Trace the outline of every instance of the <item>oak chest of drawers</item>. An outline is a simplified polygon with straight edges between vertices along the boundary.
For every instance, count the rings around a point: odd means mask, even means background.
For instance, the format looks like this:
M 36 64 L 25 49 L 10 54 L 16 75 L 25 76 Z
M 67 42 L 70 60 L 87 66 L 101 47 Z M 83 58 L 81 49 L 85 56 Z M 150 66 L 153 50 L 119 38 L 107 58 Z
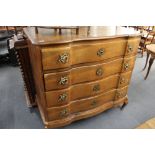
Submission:
M 128 103 L 127 93 L 136 57 L 136 55 L 140 39 L 140 35 L 133 30 L 120 27 L 89 27 L 89 32 L 87 27 L 83 27 L 79 28 L 79 34 L 74 33 L 74 30 L 62 30 L 62 34 L 57 34 L 54 30 L 50 29 L 50 30 L 42 28 L 38 29 L 38 33 L 36 34 L 34 27 L 24 28 L 24 33 L 26 34 L 28 43 L 30 60 L 36 91 L 36 101 L 43 121 L 46 128 L 53 128 L 66 125 L 74 121 L 96 115 L 110 108 L 118 106 L 122 106 Z

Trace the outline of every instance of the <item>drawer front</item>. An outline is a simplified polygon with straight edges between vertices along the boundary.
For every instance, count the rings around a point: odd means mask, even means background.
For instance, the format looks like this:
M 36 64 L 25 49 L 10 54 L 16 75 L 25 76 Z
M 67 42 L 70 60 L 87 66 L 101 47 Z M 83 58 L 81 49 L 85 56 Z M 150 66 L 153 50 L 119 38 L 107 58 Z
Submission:
M 117 88 L 118 83 L 119 79 L 119 75 L 117 74 L 104 79 L 93 82 L 86 83 L 74 85 L 69 88 L 61 90 L 51 91 L 49 91 L 45 93 L 47 104 L 48 107 L 54 106 L 58 106 L 67 104 L 71 101 L 72 101 L 83 98 L 94 96 L 101 93 L 105 92 L 111 89 Z
M 99 95 L 95 97 L 92 97 L 88 99 L 84 99 L 77 101 L 73 101 L 70 106 L 71 112 L 74 113 L 85 111 L 91 109 L 92 109 L 101 105 L 102 105 L 107 102 L 113 101 L 115 97 L 115 91 L 117 90 L 112 90 L 112 91 Z
M 104 94 L 103 94 L 93 97 L 89 98 L 76 101 L 71 102 L 69 105 L 67 105 L 59 107 L 55 107 L 47 109 L 48 117 L 48 118 L 50 121 L 54 120 L 61 119 L 65 118 L 72 114 L 84 111 L 91 109 L 92 109 L 101 105 L 105 104 L 107 102 L 113 101 L 115 97 L 115 94 L 116 90 L 113 90 L 108 92 Z
M 63 72 L 59 72 L 46 74 L 44 74 L 44 76 L 45 90 L 47 91 L 57 89 L 61 89 L 69 87 L 72 83 L 73 84 L 71 80 L 72 75 L 72 71 L 67 71 Z
M 89 44 L 85 43 L 78 45 L 74 45 L 72 48 L 72 53 L 75 58 L 72 59 L 72 63 L 73 65 L 82 63 L 91 62 L 99 61 L 120 56 L 122 56 L 126 53 L 125 52 L 127 41 L 127 40 L 122 38 L 120 39 L 114 39 L 109 41 L 109 40 L 100 41 L 93 43 L 89 42 Z
M 45 87 L 46 91 L 52 90 L 55 89 L 59 89 L 66 88 L 71 85 L 80 83 L 84 82 L 88 82 L 102 79 L 111 75 L 117 74 L 117 73 L 121 72 L 123 60 L 123 58 L 121 58 L 116 60 L 108 62 L 109 63 L 104 63 L 96 65 L 86 66 L 74 68 L 67 72 L 52 73 L 46 74 L 44 76 Z M 61 79 L 64 79 L 64 77 L 67 79 L 65 81 L 62 85 Z
M 126 51 L 126 55 L 129 55 L 136 54 L 138 50 L 138 48 L 140 41 L 141 38 L 139 37 L 132 37 L 128 39 Z
M 71 113 L 70 110 L 70 108 L 67 104 L 66 106 L 56 107 L 48 109 L 47 108 L 47 113 L 49 121 L 61 119 L 68 117 Z
M 91 41 L 88 43 L 82 42 L 84 43 L 73 43 L 72 45 L 68 45 L 68 47 L 64 46 L 60 47 L 58 46 L 42 48 L 42 56 L 43 70 L 56 69 L 61 68 L 65 68 L 70 66 L 73 65 L 84 63 L 95 62 L 99 61 L 104 60 L 115 57 L 122 56 L 126 53 L 125 52 L 127 41 L 125 38 L 117 38 L 119 39 L 96 41 Z
M 133 57 L 125 58 L 124 59 L 124 60 L 122 68 L 122 72 L 126 72 L 132 70 L 133 70 L 135 62 L 136 56 L 131 56 Z
M 42 48 L 42 60 L 43 70 L 53 69 L 62 68 L 69 67 L 71 64 L 71 56 L 70 47 L 62 46 L 57 46 L 55 47 L 56 46 L 49 48 Z
M 120 88 L 125 86 L 128 85 L 129 85 L 131 79 L 132 71 L 127 72 L 123 73 L 120 75 L 118 86 L 119 88 L 120 86 Z

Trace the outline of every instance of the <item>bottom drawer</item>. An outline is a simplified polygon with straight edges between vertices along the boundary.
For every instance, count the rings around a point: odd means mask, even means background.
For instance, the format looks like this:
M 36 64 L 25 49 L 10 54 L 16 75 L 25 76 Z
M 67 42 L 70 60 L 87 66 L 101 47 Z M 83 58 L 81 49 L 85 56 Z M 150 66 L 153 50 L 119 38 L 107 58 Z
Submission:
M 49 121 L 55 120 L 58 119 L 62 119 L 70 115 L 71 114 L 77 113 L 79 112 L 86 111 L 90 109 L 92 109 L 99 106 L 103 104 L 114 100 L 115 99 L 115 95 L 116 89 L 112 90 L 106 93 L 98 95 L 94 97 L 91 97 L 86 99 L 78 100 L 71 102 L 70 103 L 70 104 L 64 106 L 51 108 L 47 109 L 48 117 Z
M 85 99 L 84 99 L 77 101 L 72 102 L 71 106 L 70 104 L 70 109 L 72 113 L 75 113 L 84 111 L 94 108 L 103 104 L 107 102 L 109 102 L 113 100 L 114 100 L 115 96 L 115 94 L 116 90 L 111 90 L 113 91 L 110 91 L 106 93 L 98 95 L 97 96 Z
M 128 86 L 127 86 L 120 89 L 114 89 L 105 93 L 103 93 L 94 97 L 92 97 L 85 99 L 78 100 L 70 102 L 70 104 L 64 106 L 58 107 L 49 108 L 47 109 L 48 117 L 49 121 L 61 119 L 65 118 L 72 114 L 89 110 L 95 108 L 111 101 L 118 100 L 126 96 L 127 94 Z

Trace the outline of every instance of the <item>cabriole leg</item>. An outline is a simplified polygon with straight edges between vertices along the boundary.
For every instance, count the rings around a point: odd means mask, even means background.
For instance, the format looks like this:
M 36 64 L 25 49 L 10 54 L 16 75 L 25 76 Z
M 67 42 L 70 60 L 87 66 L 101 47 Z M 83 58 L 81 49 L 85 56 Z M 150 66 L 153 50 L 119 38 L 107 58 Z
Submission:
M 126 99 L 124 101 L 123 105 L 121 105 L 120 109 L 123 110 L 128 103 L 128 97 L 126 97 Z
M 150 54 L 147 52 L 146 62 L 144 67 L 142 71 L 144 71 L 146 68 L 148 62 L 149 56 Z
M 144 79 L 146 80 L 148 76 L 152 65 L 154 61 L 154 58 L 152 56 L 149 61 L 149 66 L 147 72 L 147 73 Z

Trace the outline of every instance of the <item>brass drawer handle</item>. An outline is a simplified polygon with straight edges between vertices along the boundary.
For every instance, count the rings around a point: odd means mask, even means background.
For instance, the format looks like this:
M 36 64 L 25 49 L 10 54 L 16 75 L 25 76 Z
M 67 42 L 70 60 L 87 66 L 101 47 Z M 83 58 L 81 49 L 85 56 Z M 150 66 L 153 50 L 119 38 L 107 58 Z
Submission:
M 120 80 L 120 84 L 122 84 L 126 83 L 126 81 L 124 77 L 121 77 Z
M 60 102 L 62 102 L 66 100 L 67 98 L 67 94 L 65 93 L 61 94 L 60 93 L 58 100 Z
M 98 68 L 96 72 L 97 77 L 98 76 L 102 76 L 103 74 L 103 69 L 102 68 Z
M 95 92 L 100 91 L 100 86 L 101 85 L 97 84 L 95 86 L 94 84 L 93 91 Z
M 68 77 L 66 75 L 65 77 L 61 77 L 59 83 L 60 85 L 64 85 L 68 84 Z
M 96 106 L 97 105 L 97 101 L 95 100 L 94 99 L 91 103 L 91 106 Z
M 133 51 L 133 47 L 130 45 L 128 45 L 128 52 L 132 52 Z
M 122 92 L 117 92 L 116 95 L 116 99 L 119 99 L 123 97 L 124 95 L 124 93 Z
M 121 77 L 120 80 L 120 84 L 123 84 L 128 83 L 128 79 L 126 79 L 123 77 Z
M 98 50 L 97 53 L 97 54 L 100 58 L 104 53 L 105 52 L 103 48 L 102 48 Z
M 64 117 L 68 115 L 68 110 L 66 109 L 62 109 L 64 110 L 60 111 L 60 117 Z
M 127 70 L 128 70 L 130 66 L 128 62 L 127 62 L 125 63 L 124 64 L 124 69 Z
M 59 55 L 58 62 L 59 60 L 59 62 L 64 64 L 68 62 L 69 58 L 69 54 L 67 53 L 66 53 Z

